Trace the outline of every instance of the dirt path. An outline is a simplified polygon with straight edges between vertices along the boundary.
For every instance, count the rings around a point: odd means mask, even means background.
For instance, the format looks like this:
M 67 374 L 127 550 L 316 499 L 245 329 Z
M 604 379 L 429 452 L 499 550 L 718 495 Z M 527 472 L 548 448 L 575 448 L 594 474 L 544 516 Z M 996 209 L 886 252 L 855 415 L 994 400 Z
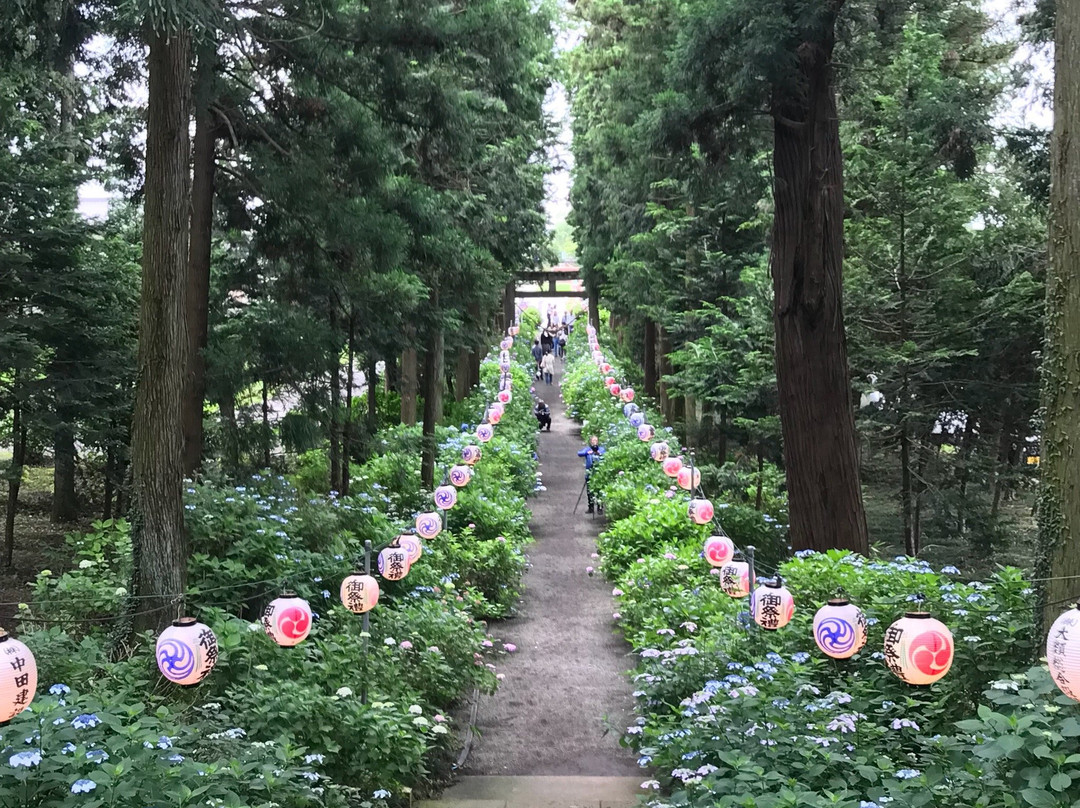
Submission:
M 579 426 L 567 418 L 556 384 L 537 383 L 537 392 L 552 407 L 552 431 L 540 434 L 539 452 L 545 490 L 530 501 L 535 544 L 530 547 L 531 566 L 524 579 L 524 603 L 517 617 L 492 626 L 492 633 L 519 648 L 499 666 L 506 677 L 495 696 L 481 699 L 476 726 L 481 735 L 476 740 L 463 773 L 473 775 L 578 775 L 601 776 L 636 775 L 639 771 L 630 752 L 618 746 L 618 737 L 632 719 L 631 685 L 624 672 L 632 666 L 627 645 L 613 632 L 611 588 L 598 574 L 588 578 L 585 567 L 594 566 L 595 538 L 602 526 L 602 518 L 589 516 L 584 495 L 576 514 L 572 512 L 583 482 L 583 461 L 575 455 L 582 444 Z

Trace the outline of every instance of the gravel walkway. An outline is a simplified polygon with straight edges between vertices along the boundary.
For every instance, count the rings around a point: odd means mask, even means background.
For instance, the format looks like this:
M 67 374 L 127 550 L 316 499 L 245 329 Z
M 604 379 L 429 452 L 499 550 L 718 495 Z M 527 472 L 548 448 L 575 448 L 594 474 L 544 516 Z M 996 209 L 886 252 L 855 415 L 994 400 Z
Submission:
M 546 489 L 531 500 L 534 542 L 529 551 L 531 566 L 524 578 L 523 604 L 516 618 L 491 625 L 492 634 L 518 646 L 518 653 L 504 658 L 499 668 L 506 676 L 495 696 L 481 698 L 476 726 L 479 733 L 462 773 L 473 775 L 536 775 L 627 776 L 640 773 L 632 753 L 618 746 L 618 736 L 632 721 L 631 685 L 625 673 L 632 667 L 628 646 L 615 633 L 610 585 L 598 574 L 589 578 L 584 568 L 595 565 L 595 538 L 602 526 L 602 517 L 589 517 L 584 495 L 575 515 L 573 509 L 583 482 L 583 461 L 575 454 L 583 445 L 579 426 L 568 418 L 558 392 L 558 375 L 552 387 L 538 381 L 536 391 L 552 407 L 552 431 L 541 433 L 538 451 Z

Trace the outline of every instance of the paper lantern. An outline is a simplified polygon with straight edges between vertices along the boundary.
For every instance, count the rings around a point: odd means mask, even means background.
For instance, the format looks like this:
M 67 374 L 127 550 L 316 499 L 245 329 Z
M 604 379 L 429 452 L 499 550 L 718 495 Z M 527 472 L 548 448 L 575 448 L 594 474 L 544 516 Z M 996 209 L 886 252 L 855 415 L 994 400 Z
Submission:
M 206 625 L 191 617 L 184 617 L 175 621 L 160 634 L 157 641 L 155 654 L 159 670 L 164 677 L 177 684 L 191 686 L 198 684 L 208 675 L 216 663 L 218 655 L 217 639 L 213 631 Z
M 410 567 L 414 563 L 422 556 L 423 548 L 421 541 L 415 536 L 408 534 L 402 534 L 397 539 L 397 543 L 407 554 Z
M 709 537 L 704 544 L 703 552 L 704 556 L 710 565 L 714 567 L 722 567 L 732 560 L 735 550 L 734 542 L 726 536 L 714 535 Z
M 631 403 L 626 403 L 623 408 L 623 413 L 625 417 L 629 418 L 635 413 L 641 411 L 637 404 Z
M 511 363 L 507 360 L 505 361 L 501 361 L 499 365 L 501 371 L 505 372 L 509 371 L 511 367 Z
M 453 508 L 457 502 L 457 490 L 454 486 L 448 485 L 437 486 L 433 493 L 433 496 L 436 507 L 442 510 L 448 510 Z
M 617 382 L 613 376 L 606 376 L 604 380 L 604 384 L 609 388 Z
M 513 342 L 512 338 L 506 337 L 500 343 L 500 349 L 505 352 L 508 352 L 512 346 Z
M 407 552 L 403 547 L 391 545 L 380 551 L 377 560 L 378 571 L 383 578 L 394 581 L 403 579 L 409 572 L 409 561 Z
M 860 651 L 867 641 L 867 623 L 865 615 L 861 609 L 841 597 L 829 601 L 816 612 L 813 622 L 813 637 L 819 649 L 828 656 L 837 659 L 848 659 Z
M 662 441 L 653 443 L 650 449 L 650 455 L 653 460 L 657 462 L 662 462 L 667 459 L 670 451 L 668 444 L 665 442 Z
M 603 363 L 603 354 L 594 343 L 591 347 L 592 355 L 592 359 L 598 364 Z
M 652 441 L 655 436 L 655 431 L 654 426 L 644 423 L 637 427 L 637 435 L 639 439 L 644 442 Z
M 701 483 L 701 474 L 699 468 L 688 466 L 682 466 L 677 472 L 676 480 L 679 487 L 685 490 L 693 490 L 699 487 Z
M 498 409 L 493 406 L 487 410 L 485 418 L 492 424 L 498 424 L 500 421 L 503 413 L 502 409 Z
M 415 524 L 416 530 L 418 535 L 425 539 L 433 539 L 442 531 L 442 520 L 439 513 L 429 512 L 420 514 L 416 517 Z
M 600 364 L 599 368 L 601 372 L 606 374 L 611 372 L 612 368 L 611 364 L 603 360 Z
M 512 392 L 508 389 L 498 391 L 497 398 L 499 402 L 505 405 L 510 403 L 512 399 Z
M 663 461 L 663 470 L 666 476 L 673 478 L 677 477 L 683 467 L 683 462 L 681 457 L 669 457 Z
M 944 624 L 925 612 L 910 612 L 892 624 L 886 632 L 884 645 L 885 663 L 893 673 L 906 683 L 913 685 L 929 685 L 941 679 L 951 667 L 954 651 L 954 644 L 951 632 Z
M 590 336 L 596 336 L 596 328 L 592 324 L 586 325 L 587 334 Z
M 0 725 L 9 721 L 26 709 L 34 699 L 37 685 L 37 667 L 34 655 L 26 645 L 0 629 Z
M 768 630 L 776 630 L 788 624 L 794 615 L 794 600 L 789 590 L 778 579 L 764 583 L 755 589 L 751 601 L 751 612 L 756 624 Z
M 494 430 L 492 424 L 481 424 L 477 427 L 475 435 L 478 441 L 485 443 L 491 440 L 494 434 Z
M 459 488 L 467 485 L 471 478 L 471 469 L 465 465 L 455 465 L 449 470 L 448 478 L 453 485 Z
M 340 589 L 340 598 L 344 606 L 353 613 L 360 614 L 370 611 L 377 604 L 380 593 L 378 582 L 372 575 L 355 572 L 343 580 Z
M 520 326 L 515 325 L 508 328 L 508 333 L 512 336 L 517 336 L 520 331 Z
M 505 363 L 509 364 L 511 361 L 511 356 L 508 349 L 504 348 L 501 352 L 500 350 L 499 360 L 501 363 Z
M 714 516 L 714 507 L 710 500 L 703 498 L 696 498 L 689 501 L 687 512 L 688 516 L 695 524 L 702 525 L 709 524 L 712 520 Z
M 635 412 L 629 416 L 629 422 L 632 427 L 637 428 L 641 426 L 645 423 L 646 415 L 642 412 Z
M 479 446 L 473 445 L 468 445 L 462 448 L 462 456 L 463 462 L 471 466 L 476 464 L 481 458 L 482 452 Z
M 1046 655 L 1051 676 L 1061 691 L 1070 698 L 1080 701 L 1080 611 L 1075 607 L 1060 615 L 1053 624 L 1047 638 Z
M 284 592 L 281 596 L 270 602 L 263 611 L 262 622 L 265 632 L 279 645 L 285 647 L 293 647 L 308 637 L 312 626 L 312 611 L 308 602 L 291 592 Z
M 720 568 L 721 589 L 729 596 L 735 598 L 742 598 L 747 596 L 750 590 L 749 565 L 747 561 L 737 561 L 731 560 Z
M 635 396 L 635 393 L 633 389 L 628 387 L 623 389 L 620 393 L 620 398 L 624 403 L 628 403 L 632 402 Z
M 620 396 L 621 389 L 621 385 L 617 384 L 612 384 L 609 388 L 609 392 L 616 398 Z

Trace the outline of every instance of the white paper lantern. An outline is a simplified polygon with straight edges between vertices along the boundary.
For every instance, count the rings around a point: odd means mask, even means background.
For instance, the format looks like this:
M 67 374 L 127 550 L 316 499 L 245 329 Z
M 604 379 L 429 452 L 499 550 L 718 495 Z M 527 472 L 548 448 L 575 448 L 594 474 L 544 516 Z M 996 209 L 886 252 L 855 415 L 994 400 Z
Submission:
M 517 336 L 520 331 L 520 326 L 515 325 L 508 328 L 508 333 L 512 336 Z
M 1047 638 L 1046 655 L 1051 676 L 1061 691 L 1070 698 L 1080 702 L 1080 611 L 1075 607 L 1060 615 L 1052 625 Z
M 729 537 L 725 536 L 714 535 L 709 537 L 704 543 L 703 554 L 708 563 L 714 567 L 722 567 L 732 560 L 735 551 L 735 547 L 733 541 Z
M 420 513 L 416 518 L 415 523 L 416 530 L 418 535 L 425 539 L 434 539 L 442 530 L 442 520 L 440 515 L 435 512 Z
M 513 344 L 513 340 L 509 337 L 505 337 L 500 343 L 500 349 L 504 352 L 508 352 L 511 348 Z
M 646 423 L 644 423 L 637 427 L 637 437 L 643 442 L 647 442 L 652 441 L 655 436 L 655 430 L 653 426 Z
M 504 363 L 507 365 L 509 365 L 511 361 L 511 357 L 508 348 L 504 348 L 500 353 L 499 359 L 500 363 Z
M 218 655 L 218 647 L 215 634 L 208 626 L 190 617 L 182 617 L 164 630 L 158 637 L 155 654 L 159 670 L 164 677 L 177 684 L 191 686 L 200 683 L 210 672 L 216 663 Z
M 494 430 L 492 424 L 480 424 L 476 430 L 476 439 L 482 443 L 485 443 L 491 440 L 494 434 Z
M 373 576 L 358 572 L 354 572 L 343 580 L 340 589 L 340 598 L 344 606 L 350 611 L 357 614 L 362 614 L 373 609 L 379 600 L 380 590 L 377 580 Z
M 954 642 L 950 630 L 941 622 L 925 612 L 910 612 L 891 625 L 885 634 L 884 651 L 886 664 L 893 673 L 906 683 L 914 685 L 930 685 L 945 676 L 951 666 L 954 653 Z
M 736 598 L 746 597 L 750 591 L 749 568 L 748 562 L 731 560 L 720 568 L 721 589 L 731 597 Z
M 377 559 L 377 565 L 380 575 L 387 580 L 397 581 L 403 579 L 408 574 L 410 567 L 408 553 L 403 547 L 391 545 L 381 550 Z
M 479 446 L 473 445 L 468 445 L 462 448 L 462 456 L 463 462 L 471 466 L 476 464 L 481 458 L 482 452 Z
M 35 697 L 37 685 L 37 667 L 34 655 L 26 645 L 0 629 L 0 725 L 9 721 L 26 709 Z
M 500 361 L 499 366 L 501 371 L 508 372 L 511 368 L 511 364 L 509 360 Z
M 627 388 L 622 389 L 619 395 L 621 400 L 625 403 L 629 403 L 633 401 L 635 396 L 635 391 L 631 388 L 627 387 Z
M 410 567 L 414 563 L 422 556 L 423 550 L 422 542 L 415 536 L 408 534 L 403 534 L 397 538 L 397 542 L 402 549 L 406 551 Z
M 701 474 L 699 468 L 687 466 L 682 466 L 678 471 L 676 477 L 677 483 L 679 487 L 685 490 L 693 490 L 699 487 L 701 483 Z
M 452 485 L 459 488 L 467 485 L 471 478 L 471 470 L 469 466 L 463 465 L 455 465 L 449 470 L 448 478 Z
M 683 466 L 683 462 L 681 457 L 669 457 L 663 461 L 662 467 L 665 475 L 671 478 L 677 478 Z
M 632 427 L 638 428 L 645 424 L 646 415 L 642 412 L 638 411 L 633 413 L 629 416 L 629 422 Z
M 794 601 L 790 592 L 780 580 L 767 582 L 755 589 L 751 601 L 751 614 L 758 625 L 768 630 L 776 630 L 788 624 L 794 615 Z
M 688 516 L 695 524 L 702 525 L 709 524 L 712 520 L 714 516 L 714 507 L 710 500 L 702 498 L 695 498 L 690 501 L 688 505 Z
M 630 403 L 626 403 L 623 408 L 623 412 L 624 416 L 628 418 L 631 417 L 634 413 L 639 411 L 640 409 L 636 404 Z
M 433 493 L 434 501 L 438 508 L 444 510 L 448 510 L 452 508 L 456 505 L 458 496 L 456 487 L 450 485 L 444 485 L 436 488 Z
M 829 601 L 816 612 L 813 622 L 813 637 L 819 649 L 828 656 L 837 659 L 848 659 L 860 651 L 867 641 L 867 620 L 861 609 L 841 597 Z
M 262 618 L 262 623 L 265 631 L 279 646 L 290 647 L 297 645 L 309 636 L 312 625 L 312 611 L 308 602 L 291 592 L 284 592 L 281 596 L 272 601 L 266 606 Z
M 498 401 L 503 404 L 509 404 L 512 399 L 512 392 L 508 389 L 503 389 L 498 392 L 497 397 Z

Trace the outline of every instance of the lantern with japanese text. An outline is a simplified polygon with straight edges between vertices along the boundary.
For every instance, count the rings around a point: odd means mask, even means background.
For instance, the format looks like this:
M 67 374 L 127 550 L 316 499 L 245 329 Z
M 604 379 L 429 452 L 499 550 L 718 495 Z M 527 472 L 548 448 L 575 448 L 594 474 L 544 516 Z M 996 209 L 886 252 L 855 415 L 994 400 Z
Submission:
M 498 392 L 497 397 L 498 401 L 503 404 L 509 404 L 512 399 L 512 392 L 508 389 L 503 389 Z
M 434 512 L 420 513 L 416 518 L 415 523 L 416 531 L 418 535 L 425 539 L 434 539 L 442 530 L 442 520 L 439 514 Z
M 372 575 L 355 572 L 343 580 L 340 589 L 340 598 L 344 606 L 350 611 L 357 614 L 362 614 L 371 610 L 378 603 L 380 592 L 378 582 Z
M 621 390 L 621 385 L 617 384 L 613 384 L 609 387 L 609 391 L 612 396 L 618 398 L 620 394 Z
M 512 336 L 517 336 L 520 331 L 520 326 L 514 325 L 508 329 L 508 333 Z
M 677 473 L 676 480 L 679 487 L 685 490 L 693 490 L 699 487 L 701 483 L 701 474 L 698 468 L 690 466 L 682 466 Z
M 5 724 L 26 709 L 34 699 L 37 686 L 37 665 L 34 655 L 26 645 L 0 629 L 0 725 Z
M 768 630 L 776 630 L 788 624 L 794 615 L 794 599 L 789 591 L 778 577 L 776 580 L 766 582 L 754 590 L 751 602 L 751 614 L 758 625 Z
M 476 464 L 481 458 L 482 452 L 479 446 L 473 445 L 466 445 L 462 450 L 462 458 L 463 462 L 471 466 Z
M 592 358 L 594 362 L 598 365 L 602 363 L 604 359 L 602 352 L 598 348 L 594 346 L 592 349 Z
M 399 546 L 390 545 L 380 551 L 377 560 L 378 571 L 383 578 L 395 581 L 403 579 L 409 572 L 409 562 L 407 550 Z
M 397 543 L 407 554 L 410 567 L 414 563 L 422 556 L 423 550 L 422 543 L 416 536 L 408 534 L 402 534 L 397 539 Z
M 735 548 L 733 541 L 727 536 L 714 535 L 705 540 L 703 554 L 708 563 L 714 567 L 722 567 L 733 559 Z
M 930 685 L 945 676 L 952 664 L 954 649 L 953 635 L 946 626 L 926 612 L 908 612 L 905 616 L 893 623 L 885 633 L 884 652 L 886 666 L 905 683 L 913 685 Z
M 1080 610 L 1075 606 L 1059 616 L 1052 625 L 1047 638 L 1046 653 L 1050 674 L 1055 683 L 1062 692 L 1071 699 L 1080 701 Z
M 494 430 L 492 424 L 479 424 L 475 434 L 478 441 L 485 443 L 491 440 L 494 434 Z
M 510 353 L 508 349 L 503 349 L 505 350 L 500 351 L 499 359 L 500 363 L 506 363 L 508 366 L 511 361 L 511 357 Z
M 643 412 L 638 411 L 631 414 L 628 419 L 631 426 L 635 428 L 638 428 L 645 424 L 646 416 Z
M 750 593 L 750 585 L 749 566 L 748 562 L 741 560 L 732 560 L 721 567 L 719 575 L 722 591 L 733 598 L 744 598 Z
M 652 444 L 650 448 L 650 455 L 653 460 L 657 462 L 662 462 L 667 459 L 670 451 L 668 443 L 661 441 Z
M 450 485 L 443 485 L 436 488 L 433 493 L 434 500 L 437 507 L 442 510 L 448 510 L 454 507 L 457 502 L 457 491 L 455 487 Z
M 472 472 L 468 465 L 455 465 L 450 470 L 448 476 L 449 480 L 454 486 L 459 488 L 465 486 L 470 481 Z
M 215 634 L 208 626 L 191 617 L 184 617 L 175 621 L 159 635 L 156 645 L 155 655 L 160 672 L 164 677 L 177 684 L 191 686 L 198 684 L 208 675 L 216 663 L 218 655 L 218 646 Z
M 675 456 L 677 457 L 669 457 L 664 460 L 662 467 L 665 475 L 671 478 L 677 478 L 683 466 L 683 462 L 681 457 Z
M 655 436 L 655 430 L 653 426 L 644 422 L 637 429 L 637 433 L 638 439 L 644 442 L 652 441 Z
M 262 624 L 265 631 L 278 645 L 285 647 L 293 647 L 308 637 L 312 626 L 312 611 L 308 602 L 292 592 L 283 592 L 281 596 L 270 602 L 266 607 L 262 616 Z
M 828 656 L 837 659 L 848 659 L 860 651 L 867 641 L 867 620 L 861 609 L 850 603 L 847 599 L 838 597 L 830 600 L 816 612 L 813 622 L 813 637 L 819 649 Z
M 709 524 L 712 520 L 714 516 L 714 507 L 710 500 L 703 498 L 694 498 L 689 502 L 687 512 L 688 516 L 695 524 L 702 525 Z
M 629 403 L 633 401 L 635 396 L 635 391 L 631 388 L 627 387 L 622 390 L 619 395 L 621 400 L 625 403 Z

